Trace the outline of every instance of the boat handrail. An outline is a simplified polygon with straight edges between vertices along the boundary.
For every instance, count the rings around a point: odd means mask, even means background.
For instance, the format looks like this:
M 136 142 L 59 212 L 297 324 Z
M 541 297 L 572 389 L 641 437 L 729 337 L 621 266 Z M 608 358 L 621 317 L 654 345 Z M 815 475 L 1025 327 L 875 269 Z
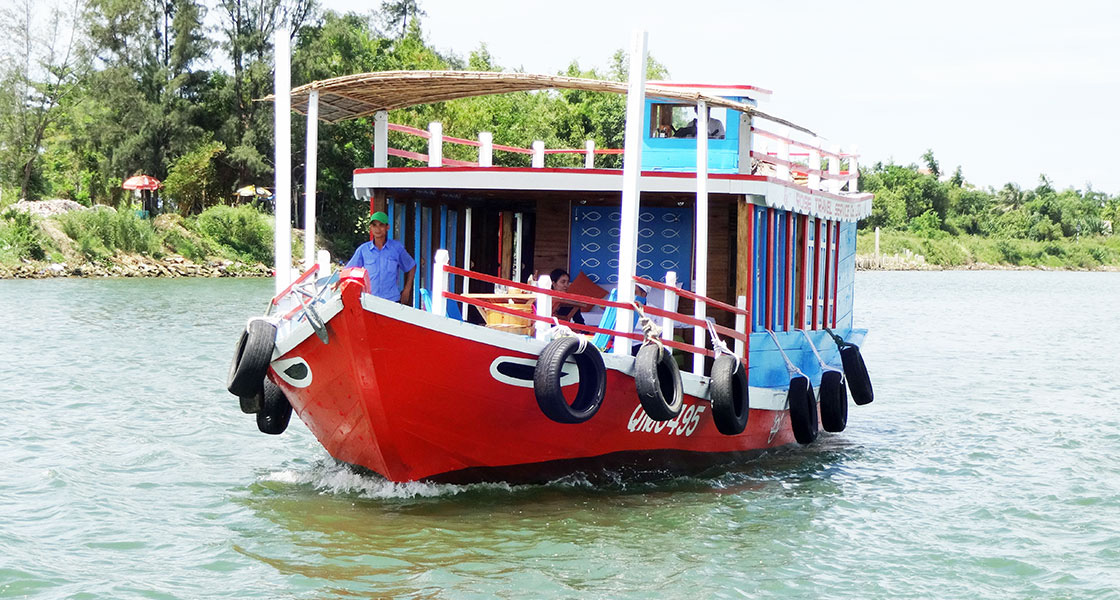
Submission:
M 566 326 L 573 330 L 584 333 L 601 333 L 616 337 L 623 337 L 637 341 L 644 340 L 644 335 L 637 333 L 625 333 L 616 330 L 606 329 L 591 325 L 576 323 L 560 319 L 541 316 L 531 312 L 527 312 L 496 303 L 489 302 L 480 298 L 444 291 L 443 296 L 454 301 L 461 302 L 510 315 L 548 324 L 557 324 Z M 663 345 L 691 353 L 714 357 L 714 351 L 673 340 L 662 340 Z M 551 290 L 543 290 L 537 289 L 541 292 L 551 292 Z M 598 305 L 605 301 L 595 300 Z M 621 303 L 610 302 L 612 306 Z
M 543 155 L 558 154 L 572 154 L 613 155 L 622 154 L 625 149 L 613 148 L 594 148 L 593 142 L 589 148 L 542 148 Z M 415 136 L 427 140 L 432 144 L 432 132 L 401 124 L 387 123 L 388 130 Z M 386 146 L 387 155 L 400 157 L 427 163 L 430 155 Z M 441 135 L 439 138 L 442 142 L 481 148 L 488 145 L 480 141 Z M 536 153 L 536 149 L 497 144 L 490 142 L 489 147 L 495 150 L 521 154 L 532 155 Z M 479 162 L 455 160 L 443 157 L 442 163 L 449 166 L 479 166 Z
M 272 298 L 270 304 L 274 306 L 279 304 L 279 302 L 289 294 L 297 285 L 301 285 L 311 278 L 318 272 L 320 265 L 318 264 L 314 264 L 298 278 L 289 285 L 281 292 Z
M 634 306 L 620 302 L 543 288 L 461 268 L 447 264 L 441 266 L 446 273 L 521 290 L 528 293 L 538 294 L 584 304 L 627 310 L 633 310 Z M 744 318 L 749 317 L 749 311 L 669 285 L 640 277 L 633 277 L 634 282 L 664 290 Z M 501 306 L 481 299 L 444 290 L 443 297 L 512 315 L 550 324 L 554 322 L 551 318 Z M 642 310 L 651 315 L 694 327 L 707 327 L 710 322 L 695 317 L 646 305 Z M 561 321 L 559 322 L 575 330 L 593 333 L 601 333 L 638 340 L 644 339 L 641 334 L 630 333 Z M 713 323 L 714 330 L 744 344 L 749 343 L 749 335 L 745 332 Z M 662 343 L 695 354 L 714 356 L 709 349 L 664 339 Z

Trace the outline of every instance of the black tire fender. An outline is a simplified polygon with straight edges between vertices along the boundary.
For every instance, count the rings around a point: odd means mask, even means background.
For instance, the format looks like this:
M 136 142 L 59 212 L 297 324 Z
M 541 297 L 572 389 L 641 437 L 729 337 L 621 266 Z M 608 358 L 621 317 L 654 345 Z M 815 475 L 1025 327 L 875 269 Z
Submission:
M 844 431 L 848 416 L 847 391 L 843 374 L 837 371 L 830 370 L 823 372 L 819 389 L 820 418 L 822 427 L 825 431 L 834 433 Z
M 257 318 L 250 321 L 239 339 L 227 378 L 227 390 L 238 397 L 253 397 L 262 391 L 262 384 L 270 364 L 275 343 L 276 326 L 264 319 Z
M 602 355 L 594 345 L 574 337 L 567 336 L 552 340 L 539 354 L 534 372 L 534 392 L 539 408 L 548 418 L 559 423 L 573 424 L 585 422 L 599 410 L 605 394 L 606 371 Z M 570 358 L 575 361 L 579 377 L 578 391 L 574 400 L 570 403 L 565 399 L 560 383 L 565 362 Z
M 258 429 L 263 433 L 273 435 L 279 435 L 285 431 L 289 423 L 293 410 L 290 403 L 279 386 L 267 379 L 264 378 L 260 409 L 256 416 Z
M 725 435 L 737 435 L 745 429 L 749 416 L 749 400 L 748 381 L 745 364 L 731 356 L 722 353 L 714 362 L 711 374 L 711 389 L 710 394 L 713 419 L 718 430 Z
M 655 343 L 648 343 L 641 346 L 635 361 L 635 382 L 638 396 L 645 412 L 653 421 L 668 421 L 677 417 L 683 408 L 683 388 L 679 368 L 670 351 Z
M 803 445 L 811 444 L 818 436 L 818 414 L 813 387 L 806 376 L 798 376 L 791 379 L 787 397 L 791 425 L 796 441 Z
M 841 348 L 840 353 L 847 386 L 856 405 L 863 405 L 871 403 L 874 398 L 872 385 L 863 359 L 860 353 L 859 347 L 852 343 Z

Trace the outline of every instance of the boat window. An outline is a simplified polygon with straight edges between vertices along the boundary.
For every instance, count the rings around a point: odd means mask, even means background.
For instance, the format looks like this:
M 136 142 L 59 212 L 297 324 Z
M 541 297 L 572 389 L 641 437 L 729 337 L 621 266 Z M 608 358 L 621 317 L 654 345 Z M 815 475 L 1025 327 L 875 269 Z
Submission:
M 651 112 L 649 138 L 695 138 L 696 106 L 687 104 L 663 104 L 653 103 Z M 709 109 L 709 134 L 711 139 L 724 139 L 727 120 L 727 109 L 722 107 Z

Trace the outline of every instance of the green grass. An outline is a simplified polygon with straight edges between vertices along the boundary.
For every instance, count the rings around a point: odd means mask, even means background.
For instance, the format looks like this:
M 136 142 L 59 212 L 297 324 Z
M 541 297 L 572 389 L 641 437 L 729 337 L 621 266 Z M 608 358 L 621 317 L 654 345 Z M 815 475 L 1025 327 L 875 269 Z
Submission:
M 967 235 L 931 238 L 916 233 L 882 230 L 880 240 L 880 252 L 885 255 L 902 254 L 906 249 L 924 256 L 927 263 L 948 267 L 955 267 L 979 264 L 1075 269 L 1090 269 L 1102 266 L 1120 266 L 1120 238 L 1113 236 L 1087 236 L 1080 239 L 1065 239 L 1045 242 L 1014 238 L 991 238 Z M 857 246 L 861 254 L 874 253 L 874 231 L 859 231 Z
M 9 210 L 0 216 L 0 264 L 13 265 L 24 259 L 39 260 L 45 259 L 50 247 L 48 239 L 39 229 L 36 218 L 27 213 Z
M 59 216 L 58 220 L 64 233 L 76 242 L 83 255 L 90 260 L 99 260 L 111 257 L 118 251 L 134 253 L 158 257 L 163 254 L 163 248 L 158 235 L 150 221 L 140 219 L 132 210 L 116 211 L 104 209 L 96 209 L 88 211 L 73 211 Z
M 74 211 L 53 218 L 61 231 L 73 241 L 74 247 L 88 261 L 109 265 L 117 253 L 134 253 L 156 258 L 171 254 L 179 254 L 196 263 L 217 259 L 254 264 L 260 262 L 267 264 L 273 261 L 273 234 L 272 217 L 247 206 L 236 207 L 215 206 L 194 217 L 183 219 L 175 215 L 161 217 L 162 223 L 158 229 L 152 221 L 139 218 L 133 211 L 115 211 L 103 208 L 87 211 Z M 9 210 L 0 212 L 0 263 L 13 267 L 24 260 L 64 262 L 64 249 L 57 246 L 41 227 L 42 218 Z

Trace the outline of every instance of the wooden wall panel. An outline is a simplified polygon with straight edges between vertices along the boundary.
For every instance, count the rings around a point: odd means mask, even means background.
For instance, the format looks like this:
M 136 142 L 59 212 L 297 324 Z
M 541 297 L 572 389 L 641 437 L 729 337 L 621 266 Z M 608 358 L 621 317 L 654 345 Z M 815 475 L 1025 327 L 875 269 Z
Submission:
M 570 201 L 553 198 L 538 201 L 535 218 L 536 236 L 531 268 L 538 276 L 548 274 L 554 269 L 559 268 L 569 270 Z

